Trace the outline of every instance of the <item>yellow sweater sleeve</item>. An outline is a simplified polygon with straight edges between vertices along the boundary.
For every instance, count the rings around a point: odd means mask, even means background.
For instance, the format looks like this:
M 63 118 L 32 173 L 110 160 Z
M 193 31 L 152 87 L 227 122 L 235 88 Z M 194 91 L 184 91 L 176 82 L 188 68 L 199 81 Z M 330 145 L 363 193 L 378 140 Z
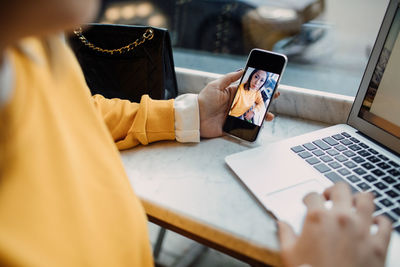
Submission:
M 107 99 L 100 95 L 94 95 L 93 99 L 95 106 L 104 120 L 118 148 L 122 150 L 130 148 L 140 144 L 146 145 L 149 143 L 162 140 L 175 140 L 174 117 L 174 110 L 173 108 L 174 100 L 153 100 L 147 95 L 142 96 L 140 103 L 133 103 L 127 100 L 116 99 Z

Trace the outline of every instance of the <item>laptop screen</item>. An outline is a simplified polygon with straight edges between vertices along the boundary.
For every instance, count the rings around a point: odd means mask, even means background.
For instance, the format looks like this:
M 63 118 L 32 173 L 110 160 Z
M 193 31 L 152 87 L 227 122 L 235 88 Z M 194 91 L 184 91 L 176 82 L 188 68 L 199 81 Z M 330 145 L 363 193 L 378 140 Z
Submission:
M 358 114 L 359 117 L 380 128 L 393 136 L 400 138 L 400 57 L 400 38 L 399 34 L 400 30 L 400 10 L 398 7 L 391 25 L 374 70 Z

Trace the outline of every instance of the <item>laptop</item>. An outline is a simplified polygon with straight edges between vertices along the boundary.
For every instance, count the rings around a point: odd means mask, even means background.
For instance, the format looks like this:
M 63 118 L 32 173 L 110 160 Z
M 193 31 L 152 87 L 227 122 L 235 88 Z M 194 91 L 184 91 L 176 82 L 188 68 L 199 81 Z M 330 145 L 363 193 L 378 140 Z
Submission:
M 306 194 L 313 191 L 320 192 L 334 183 L 341 181 L 347 182 L 353 191 L 372 191 L 375 195 L 376 215 L 384 214 L 392 220 L 396 242 L 391 242 L 391 250 L 400 251 L 400 115 L 400 0 L 391 0 L 388 7 L 358 91 L 346 124 L 337 125 L 275 143 L 227 156 L 225 161 L 245 186 L 266 209 L 271 212 L 279 219 L 289 222 L 297 232 L 300 232 L 306 209 L 301 200 Z

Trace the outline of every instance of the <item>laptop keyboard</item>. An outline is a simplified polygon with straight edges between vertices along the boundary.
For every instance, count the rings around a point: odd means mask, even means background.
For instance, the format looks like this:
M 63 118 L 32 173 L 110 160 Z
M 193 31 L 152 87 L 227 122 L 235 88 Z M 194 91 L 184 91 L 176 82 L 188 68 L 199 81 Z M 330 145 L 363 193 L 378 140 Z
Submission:
M 392 222 L 395 230 L 400 233 L 400 162 L 393 161 L 346 132 L 344 132 L 290 148 L 296 154 L 333 182 L 345 181 L 350 185 L 353 192 L 363 191 L 372 192 L 375 196 L 374 202 L 376 207 L 375 216 L 383 214 L 387 216 Z

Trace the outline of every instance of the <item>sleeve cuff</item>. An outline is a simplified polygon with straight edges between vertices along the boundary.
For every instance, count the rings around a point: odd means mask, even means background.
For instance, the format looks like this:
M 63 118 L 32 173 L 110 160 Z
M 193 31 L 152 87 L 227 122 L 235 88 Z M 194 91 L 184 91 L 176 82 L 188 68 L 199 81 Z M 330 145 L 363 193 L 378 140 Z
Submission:
M 185 94 L 177 97 L 174 102 L 175 120 L 175 134 L 177 142 L 200 142 L 200 122 L 199 115 L 198 96 L 195 94 Z

